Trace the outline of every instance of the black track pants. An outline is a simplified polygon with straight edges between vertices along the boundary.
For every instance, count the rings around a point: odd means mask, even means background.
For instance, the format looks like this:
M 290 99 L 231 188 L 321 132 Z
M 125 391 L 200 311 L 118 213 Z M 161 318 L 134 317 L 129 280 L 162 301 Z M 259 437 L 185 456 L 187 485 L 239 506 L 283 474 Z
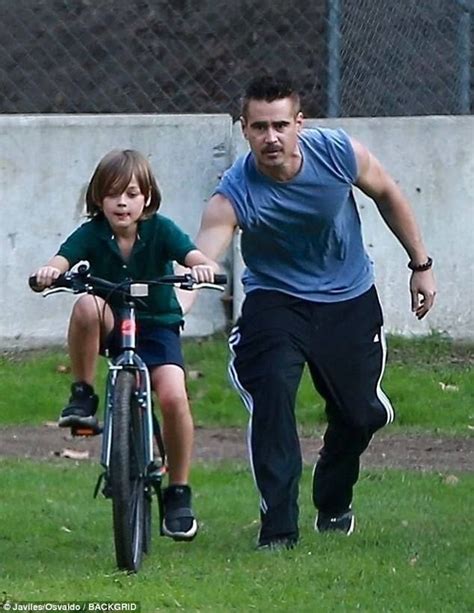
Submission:
M 241 317 L 232 331 L 229 340 L 231 355 L 229 374 L 250 414 L 249 431 L 249 453 L 254 476 L 261 498 L 261 528 L 259 540 L 263 543 L 278 536 L 298 536 L 298 486 L 302 468 L 301 454 L 295 419 L 295 399 L 305 363 L 308 365 L 315 387 L 325 400 L 328 424 L 320 457 L 315 467 L 313 483 L 313 500 L 316 507 L 324 512 L 335 513 L 347 510 L 352 500 L 352 491 L 359 475 L 359 457 L 366 448 L 374 432 L 394 419 L 393 408 L 380 386 L 385 363 L 385 345 L 381 307 L 374 287 L 355 299 L 337 303 L 316 303 L 302 300 L 279 292 L 258 290 L 250 293 L 245 299 Z

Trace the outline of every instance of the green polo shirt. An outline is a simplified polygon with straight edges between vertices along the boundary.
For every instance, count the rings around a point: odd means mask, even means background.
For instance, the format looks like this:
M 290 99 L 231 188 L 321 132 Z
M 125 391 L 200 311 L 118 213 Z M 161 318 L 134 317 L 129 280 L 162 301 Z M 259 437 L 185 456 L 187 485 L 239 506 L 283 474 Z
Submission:
M 65 257 L 71 266 L 82 260 L 87 260 L 90 264 L 90 274 L 115 283 L 128 279 L 139 281 L 151 280 L 164 275 L 173 274 L 173 261 L 183 264 L 187 253 L 196 248 L 187 234 L 180 230 L 176 224 L 162 215 L 156 214 L 151 219 L 139 221 L 137 237 L 128 261 L 123 259 L 110 226 L 105 217 L 101 215 L 86 222 L 73 232 L 59 248 L 58 255 Z M 149 296 L 144 299 L 147 304 L 147 308 L 137 305 L 137 316 L 139 320 L 166 326 L 182 323 L 183 315 L 173 287 L 164 285 L 149 288 Z M 123 304 L 118 295 L 110 298 L 109 302 L 114 308 Z

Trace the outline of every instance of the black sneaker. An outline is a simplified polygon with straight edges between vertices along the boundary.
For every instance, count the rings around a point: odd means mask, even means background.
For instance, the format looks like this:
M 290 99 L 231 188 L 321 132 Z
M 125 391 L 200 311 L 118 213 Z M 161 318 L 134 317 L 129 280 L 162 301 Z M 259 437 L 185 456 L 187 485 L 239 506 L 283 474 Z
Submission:
M 98 405 L 98 396 L 95 394 L 92 386 L 84 382 L 76 382 L 71 385 L 71 395 L 68 403 L 61 413 L 59 420 L 59 426 L 76 428 L 84 427 L 94 429 L 99 429 L 98 421 L 95 415 Z
M 294 548 L 297 543 L 296 539 L 289 537 L 277 537 L 265 542 L 259 542 L 257 546 L 257 551 L 277 551 L 290 550 Z
M 163 490 L 164 516 L 162 528 L 164 535 L 172 538 L 177 541 L 190 541 L 196 536 L 198 529 L 198 524 L 191 507 L 191 488 L 187 485 L 171 485 Z
M 347 511 L 336 515 L 326 514 L 320 511 L 315 522 L 315 530 L 321 533 L 330 532 L 342 532 L 349 536 L 354 531 L 355 525 L 355 517 L 351 509 Z

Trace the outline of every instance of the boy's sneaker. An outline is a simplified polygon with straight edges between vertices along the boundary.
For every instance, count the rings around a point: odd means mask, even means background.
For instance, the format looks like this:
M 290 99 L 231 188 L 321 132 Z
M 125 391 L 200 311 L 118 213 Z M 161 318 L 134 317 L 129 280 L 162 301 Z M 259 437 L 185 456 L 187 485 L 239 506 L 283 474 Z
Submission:
M 289 537 L 276 537 L 266 542 L 259 542 L 257 546 L 257 551 L 278 551 L 291 550 L 296 546 L 297 542 L 295 538 Z
M 98 421 L 95 415 L 98 407 L 98 396 L 95 394 L 92 386 L 84 382 L 76 382 L 71 385 L 71 395 L 68 403 L 61 413 L 59 420 L 59 427 L 84 427 L 94 429 L 98 429 Z
M 347 511 L 336 515 L 326 514 L 320 511 L 315 522 L 315 530 L 321 533 L 330 532 L 341 532 L 350 535 L 354 531 L 355 525 L 355 517 L 351 509 Z
M 190 541 L 196 536 L 198 529 L 198 524 L 191 507 L 191 488 L 187 485 L 171 485 L 163 490 L 164 515 L 162 529 L 164 535 L 172 538 L 177 541 Z

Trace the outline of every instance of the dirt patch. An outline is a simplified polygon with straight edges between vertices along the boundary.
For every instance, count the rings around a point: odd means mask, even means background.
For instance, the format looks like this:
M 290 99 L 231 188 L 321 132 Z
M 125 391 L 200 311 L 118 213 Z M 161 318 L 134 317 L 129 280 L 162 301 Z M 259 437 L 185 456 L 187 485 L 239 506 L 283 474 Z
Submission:
M 474 471 L 474 438 L 444 437 L 398 434 L 375 437 L 370 446 L 363 456 L 362 468 L 395 468 L 445 472 L 450 471 Z M 99 456 L 100 436 L 88 439 L 71 437 L 68 431 L 59 430 L 54 423 L 37 427 L 25 426 L 10 426 L 0 428 L 0 457 L 30 458 L 37 460 L 52 460 L 68 457 L 72 460 L 97 460 Z M 194 460 L 206 462 L 229 460 L 247 461 L 246 434 L 244 430 L 236 428 L 217 429 L 205 428 L 196 429 Z M 300 437 L 304 462 L 309 465 L 314 463 L 322 443 L 321 437 Z

